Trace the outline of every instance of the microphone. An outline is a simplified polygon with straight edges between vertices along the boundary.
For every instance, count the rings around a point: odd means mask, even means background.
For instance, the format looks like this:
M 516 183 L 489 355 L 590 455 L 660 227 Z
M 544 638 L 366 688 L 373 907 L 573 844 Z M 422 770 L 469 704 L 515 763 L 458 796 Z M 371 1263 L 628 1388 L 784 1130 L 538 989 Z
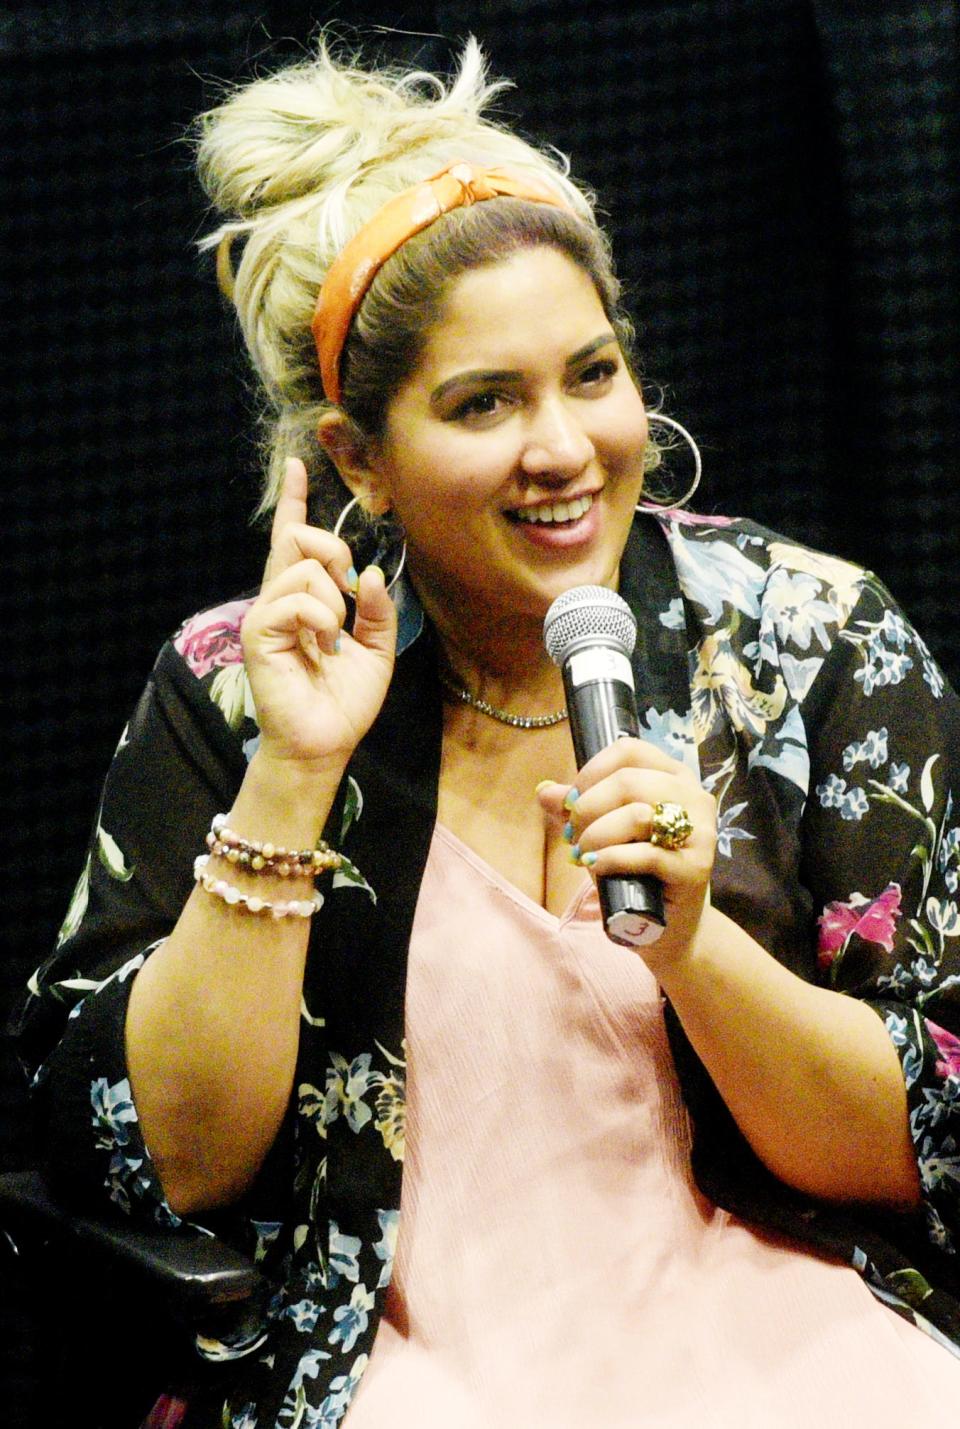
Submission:
M 552 602 L 544 620 L 544 642 L 550 658 L 561 668 L 577 767 L 581 767 L 594 755 L 621 737 L 640 735 L 631 657 L 636 642 L 637 626 L 632 611 L 620 596 L 602 586 L 584 585 L 567 590 Z M 635 948 L 656 941 L 664 931 L 665 919 L 661 882 L 651 874 L 630 877 L 602 876 L 597 880 L 605 932 L 613 942 Z

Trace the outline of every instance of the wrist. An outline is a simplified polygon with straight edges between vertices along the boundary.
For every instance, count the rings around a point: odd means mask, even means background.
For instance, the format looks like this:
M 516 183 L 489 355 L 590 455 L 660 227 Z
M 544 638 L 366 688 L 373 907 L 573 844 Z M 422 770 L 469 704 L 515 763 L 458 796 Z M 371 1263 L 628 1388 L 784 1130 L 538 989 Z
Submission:
M 347 761 L 327 759 L 308 763 L 276 755 L 261 747 L 253 755 L 241 788 L 231 809 L 227 811 L 229 827 L 243 837 L 290 848 L 312 848 L 320 837 L 345 772 Z
M 666 995 L 672 1000 L 675 992 L 705 976 L 709 976 L 718 936 L 718 921 L 724 917 L 711 907 L 708 897 L 692 927 L 680 927 L 670 922 L 661 938 L 642 950 L 645 961 Z

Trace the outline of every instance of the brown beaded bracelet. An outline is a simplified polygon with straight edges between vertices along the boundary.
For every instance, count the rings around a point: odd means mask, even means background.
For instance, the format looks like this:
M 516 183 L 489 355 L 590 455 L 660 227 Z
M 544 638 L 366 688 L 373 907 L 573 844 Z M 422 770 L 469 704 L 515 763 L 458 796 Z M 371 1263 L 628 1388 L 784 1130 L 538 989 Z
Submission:
M 301 876 L 315 877 L 325 871 L 338 869 L 342 863 L 342 856 L 321 839 L 313 849 L 294 850 L 267 841 L 247 840 L 227 827 L 225 814 L 217 814 L 213 820 L 205 841 L 210 853 L 252 873 L 270 873 L 282 877 Z

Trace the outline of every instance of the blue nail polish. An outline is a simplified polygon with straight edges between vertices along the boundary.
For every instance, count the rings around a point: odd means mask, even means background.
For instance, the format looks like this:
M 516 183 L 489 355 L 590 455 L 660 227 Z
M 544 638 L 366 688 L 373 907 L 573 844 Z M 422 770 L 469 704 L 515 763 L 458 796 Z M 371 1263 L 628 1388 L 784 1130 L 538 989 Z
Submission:
M 338 635 L 335 641 L 334 646 L 334 653 L 339 653 L 341 649 L 341 637 Z
M 357 591 L 358 587 L 359 578 L 355 568 L 351 565 L 346 574 L 348 590 L 354 593 Z
M 567 822 L 564 827 L 562 832 L 562 836 L 565 841 L 572 844 L 574 830 L 571 822 Z
M 573 844 L 570 850 L 570 859 L 574 864 L 578 864 L 581 860 L 580 849 L 578 844 Z
M 574 805 L 580 797 L 579 792 L 574 785 L 569 790 L 563 802 L 563 807 L 568 811 L 572 809 Z
M 583 867 L 593 867 L 597 861 L 597 854 L 593 852 L 588 852 L 583 855 L 580 861 Z

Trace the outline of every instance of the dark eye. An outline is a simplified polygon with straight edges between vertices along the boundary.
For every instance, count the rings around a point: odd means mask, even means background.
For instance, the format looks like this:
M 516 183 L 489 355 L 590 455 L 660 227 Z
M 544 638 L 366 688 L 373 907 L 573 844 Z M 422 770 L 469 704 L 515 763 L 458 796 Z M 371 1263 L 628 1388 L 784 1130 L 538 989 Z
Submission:
M 498 416 L 505 405 L 505 399 L 497 391 L 482 391 L 475 394 L 465 400 L 454 409 L 451 415 L 454 420 L 469 421 L 480 421 Z
M 614 377 L 618 369 L 618 364 L 613 358 L 606 358 L 592 362 L 578 373 L 577 381 L 580 386 L 594 387 L 604 384 Z

